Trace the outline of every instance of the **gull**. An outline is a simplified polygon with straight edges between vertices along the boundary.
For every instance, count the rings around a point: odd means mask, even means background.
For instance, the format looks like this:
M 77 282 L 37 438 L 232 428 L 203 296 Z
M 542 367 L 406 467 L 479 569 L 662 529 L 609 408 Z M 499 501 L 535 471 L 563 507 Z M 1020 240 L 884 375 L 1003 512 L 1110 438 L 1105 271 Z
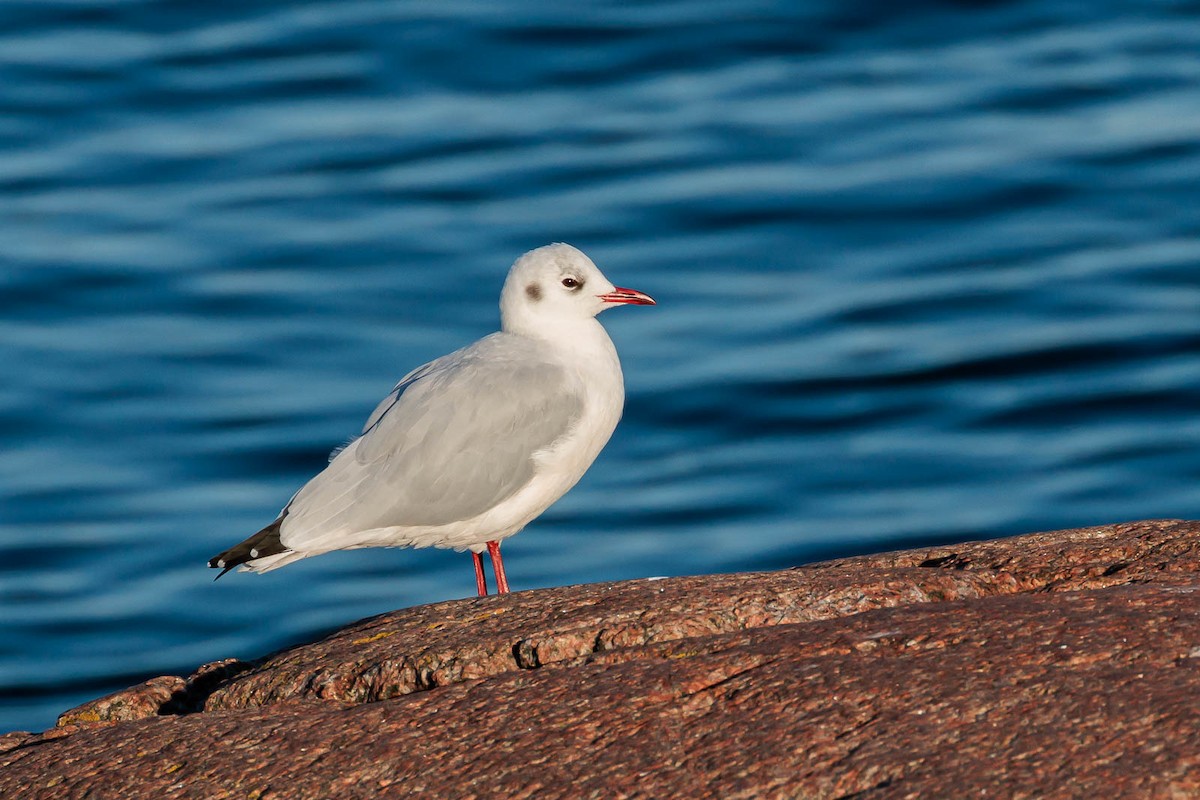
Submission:
M 615 347 L 595 316 L 614 305 L 655 305 L 655 300 L 640 291 L 614 286 L 585 254 L 569 244 L 555 243 L 526 252 L 511 266 L 500 296 L 501 330 L 415 369 L 402 378 L 368 418 L 360 435 L 332 453 L 327 467 L 301 487 L 271 524 L 207 562 L 222 575 L 235 567 L 260 574 L 329 551 L 374 547 L 438 547 L 472 552 L 478 596 L 488 594 L 482 552 L 488 551 L 499 593 L 509 593 L 499 544 L 524 528 L 577 483 L 613 434 L 625 404 L 623 376 Z

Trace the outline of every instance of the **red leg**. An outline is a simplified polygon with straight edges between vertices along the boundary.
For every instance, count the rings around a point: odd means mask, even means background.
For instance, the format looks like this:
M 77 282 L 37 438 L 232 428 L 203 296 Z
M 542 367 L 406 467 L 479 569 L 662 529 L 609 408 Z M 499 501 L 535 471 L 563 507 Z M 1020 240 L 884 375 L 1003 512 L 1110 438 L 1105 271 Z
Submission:
M 477 584 L 477 592 L 479 597 L 487 596 L 488 592 L 482 556 L 482 554 L 472 552 Z
M 497 594 L 503 594 L 509 593 L 509 587 L 505 573 L 500 552 L 500 543 L 496 541 L 488 541 L 487 546 L 488 552 L 490 556 L 497 583 Z

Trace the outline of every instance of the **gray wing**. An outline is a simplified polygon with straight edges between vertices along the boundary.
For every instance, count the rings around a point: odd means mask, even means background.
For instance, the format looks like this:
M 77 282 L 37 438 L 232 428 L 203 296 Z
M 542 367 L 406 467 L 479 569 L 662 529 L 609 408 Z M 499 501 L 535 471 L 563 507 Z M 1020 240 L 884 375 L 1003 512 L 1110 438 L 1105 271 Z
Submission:
M 329 455 L 328 461 L 333 462 L 341 452 L 357 442 L 361 436 L 366 434 L 397 401 L 407 387 L 422 377 L 437 369 L 442 362 L 458 353 L 436 360 L 413 370 L 402 378 L 376 407 L 366 421 L 359 436 L 353 438 L 333 449 Z
M 329 466 L 299 491 L 288 506 L 288 523 L 281 539 L 290 548 L 303 549 L 306 542 L 336 530 L 357 531 L 381 527 L 441 525 L 474 517 L 514 494 L 534 476 L 533 455 L 567 433 L 582 411 L 583 398 L 573 390 L 563 367 L 548 358 L 542 344 L 505 334 L 496 334 L 426 365 L 406 376 L 370 416 L 362 434 L 334 457 Z

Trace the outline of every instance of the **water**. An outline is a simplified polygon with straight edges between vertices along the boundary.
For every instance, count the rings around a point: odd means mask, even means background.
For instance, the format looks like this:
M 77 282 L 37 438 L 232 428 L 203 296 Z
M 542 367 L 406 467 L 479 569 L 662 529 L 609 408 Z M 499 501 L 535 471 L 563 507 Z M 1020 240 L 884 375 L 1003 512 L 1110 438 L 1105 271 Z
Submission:
M 250 2 L 225 10 L 203 3 L 11 1 L 0 6 L 0 610 L 0 730 L 45 728 L 67 706 L 160 673 L 184 674 L 205 660 L 259 655 L 373 613 L 472 593 L 468 556 L 441 551 L 364 551 L 327 555 L 266 576 L 232 575 L 214 585 L 204 560 L 264 524 L 407 369 L 495 329 L 497 292 L 509 263 L 524 250 L 557 239 L 582 246 L 615 281 L 656 295 L 659 307 L 608 311 L 603 317 L 624 359 L 629 396 L 625 420 L 597 464 L 573 492 L 505 548 L 515 588 L 675 574 L 778 568 L 835 555 L 1155 516 L 1200 517 L 1200 5 L 1178 2 L 862 3 L 662 2 L 554 10 L 540 3 Z

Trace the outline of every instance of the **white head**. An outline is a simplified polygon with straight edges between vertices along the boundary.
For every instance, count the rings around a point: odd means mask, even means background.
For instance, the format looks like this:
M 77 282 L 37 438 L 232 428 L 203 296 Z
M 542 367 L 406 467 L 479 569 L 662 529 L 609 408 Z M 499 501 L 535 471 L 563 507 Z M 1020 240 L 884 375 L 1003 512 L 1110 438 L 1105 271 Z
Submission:
M 556 329 L 589 321 L 604 309 L 620 304 L 654 305 L 656 301 L 641 292 L 614 286 L 585 254 L 568 244 L 558 243 L 531 250 L 519 258 L 511 268 L 501 294 L 501 326 L 504 331 L 544 337 Z

